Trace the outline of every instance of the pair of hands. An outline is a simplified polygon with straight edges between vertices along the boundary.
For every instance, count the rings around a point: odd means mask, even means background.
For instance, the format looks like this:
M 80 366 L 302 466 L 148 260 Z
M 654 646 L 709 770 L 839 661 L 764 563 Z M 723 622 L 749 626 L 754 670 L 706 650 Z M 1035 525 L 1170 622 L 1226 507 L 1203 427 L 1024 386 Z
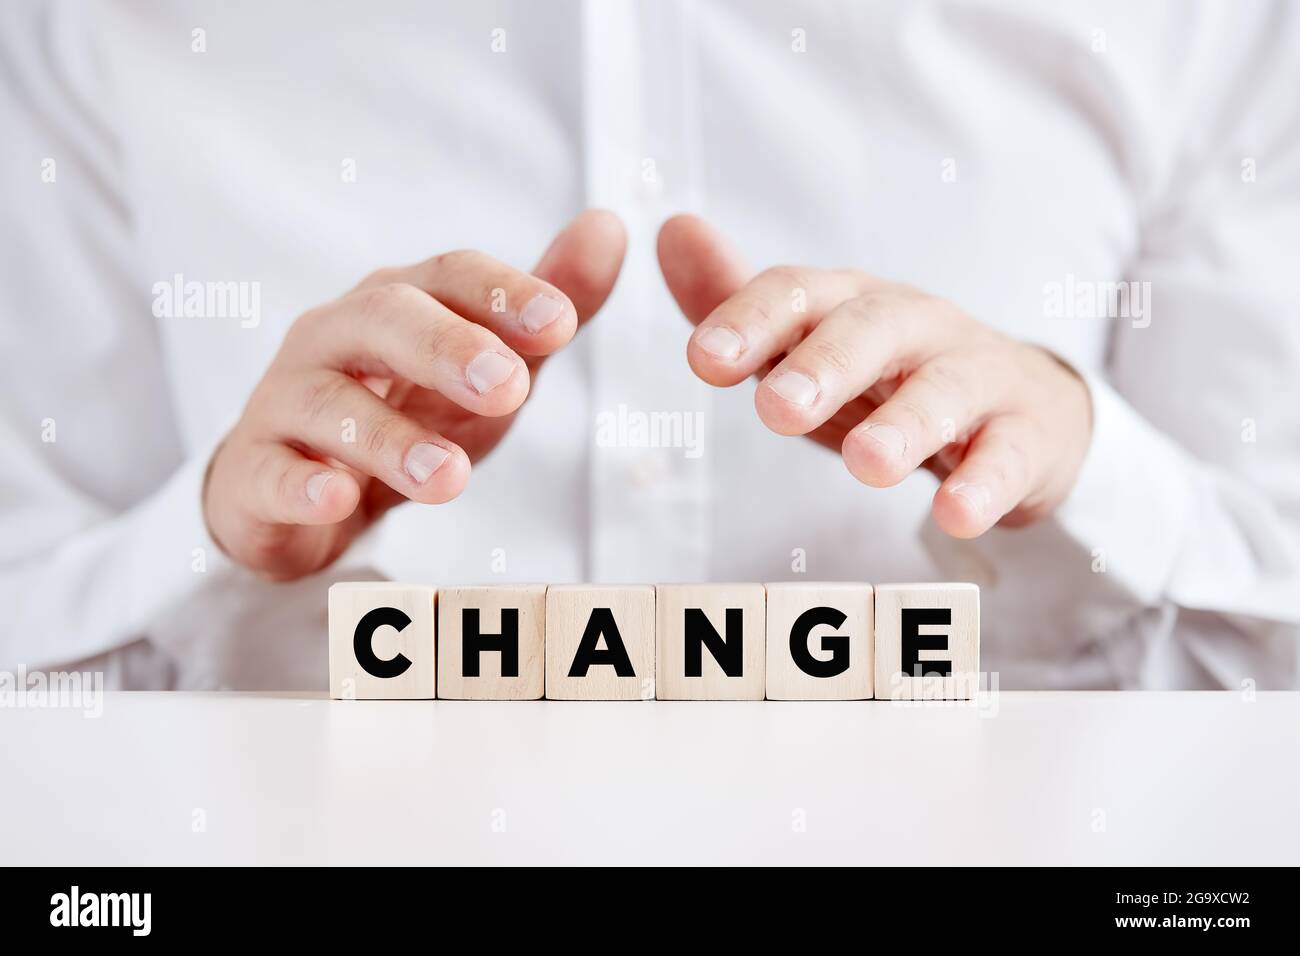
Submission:
M 203 493 L 204 514 L 214 538 L 234 560 L 271 579 L 293 579 L 325 567 L 387 509 L 407 499 L 437 505 L 462 493 L 472 466 L 501 440 L 528 394 L 533 375 L 605 303 L 623 263 L 627 237 L 619 219 L 606 211 L 586 211 L 559 233 L 530 275 L 477 252 L 457 250 L 405 268 L 380 269 L 348 294 L 297 319 L 238 421 L 211 461 Z M 718 233 L 697 217 L 677 216 L 663 225 L 657 245 L 663 275 L 683 312 L 696 326 L 686 350 L 690 366 L 703 381 L 726 388 L 758 375 L 755 403 L 761 421 L 780 435 L 804 435 L 841 453 L 852 475 L 871 487 L 891 486 L 922 466 L 942 479 L 932 508 L 938 526 L 955 537 L 976 537 L 997 523 L 1020 525 L 1049 513 L 1069 493 L 1091 439 L 1090 399 L 1083 380 L 1049 353 L 995 332 L 948 303 L 913 289 L 856 271 L 778 267 L 753 275 Z

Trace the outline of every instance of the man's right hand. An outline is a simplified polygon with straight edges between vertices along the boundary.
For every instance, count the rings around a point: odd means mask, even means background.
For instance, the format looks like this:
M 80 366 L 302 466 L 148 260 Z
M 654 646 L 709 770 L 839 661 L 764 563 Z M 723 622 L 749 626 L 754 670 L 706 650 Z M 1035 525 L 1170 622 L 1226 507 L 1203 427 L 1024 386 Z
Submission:
M 626 246 L 625 229 L 614 214 L 589 209 L 559 233 L 530 276 L 478 252 L 454 251 L 408 267 L 379 270 L 344 297 L 308 312 L 296 320 L 237 423 L 213 457 L 204 491 L 204 515 L 214 539 L 236 561 L 273 580 L 293 579 L 326 567 L 385 510 L 406 499 L 435 505 L 455 498 L 465 488 L 471 467 L 500 441 L 529 392 L 531 377 L 545 358 L 564 346 L 605 301 L 620 271 Z

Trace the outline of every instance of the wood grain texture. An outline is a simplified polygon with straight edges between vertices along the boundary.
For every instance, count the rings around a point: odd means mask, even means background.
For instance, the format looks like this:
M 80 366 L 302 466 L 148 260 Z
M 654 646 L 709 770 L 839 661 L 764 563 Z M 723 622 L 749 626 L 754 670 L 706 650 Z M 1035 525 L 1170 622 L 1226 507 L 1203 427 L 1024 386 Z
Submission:
M 435 602 L 437 591 L 434 587 L 369 581 L 365 582 L 340 582 L 331 586 L 328 593 L 329 625 L 329 663 L 331 696 L 336 699 L 432 699 L 435 695 Z M 397 676 L 382 677 L 366 672 L 354 652 L 356 627 L 368 613 L 382 608 L 394 609 L 410 621 L 398 631 L 395 624 L 386 624 L 375 629 L 369 643 L 375 659 L 393 668 L 399 667 L 398 654 L 410 662 Z
M 690 585 L 670 584 L 657 586 L 657 697 L 663 700 L 762 700 L 765 695 L 765 589 L 760 583 Z M 727 641 L 727 652 L 736 653 L 733 642 L 739 641 L 739 676 L 729 676 L 707 646 L 700 649 L 700 676 L 687 676 L 687 610 L 702 611 L 714 631 Z M 727 633 L 727 609 L 739 610 L 741 624 L 739 633 Z
M 491 700 L 536 700 L 543 696 L 545 684 L 545 627 L 546 585 L 519 585 L 446 587 L 439 588 L 437 620 L 438 697 L 446 699 Z M 478 675 L 466 674 L 463 627 L 466 609 L 478 610 L 478 633 L 485 638 L 503 634 L 502 612 L 513 611 L 516 619 L 516 672 L 514 676 L 503 676 L 503 665 L 507 656 L 500 650 L 480 649 L 477 655 Z
M 871 698 L 874 679 L 874 605 L 872 585 L 862 583 L 779 582 L 766 585 L 766 697 L 772 700 L 858 700 Z M 816 671 L 823 667 L 839 673 L 822 675 L 810 674 L 796 662 L 796 644 L 799 654 L 813 659 L 804 666 Z M 839 625 L 825 619 L 843 615 Z M 800 620 L 800 634 L 792 634 Z M 817 609 L 827 609 L 824 619 Z M 814 618 L 821 622 L 814 626 L 810 623 Z
M 546 697 L 559 700 L 653 700 L 655 693 L 655 589 L 650 586 L 553 585 L 546 590 Z M 598 624 L 613 622 L 626 653 L 626 663 L 631 665 L 631 675 L 620 676 L 613 662 L 591 663 L 582 676 L 573 676 L 575 657 L 597 609 L 609 609 L 596 618 Z M 612 648 L 604 633 L 594 644 L 600 657 Z
M 978 587 L 970 583 L 877 585 L 875 589 L 875 696 L 879 699 L 971 699 L 978 689 L 980 616 Z M 904 671 L 905 652 L 920 665 L 921 677 Z M 937 619 L 927 623 L 907 622 L 905 616 L 913 618 L 932 614 Z M 946 676 L 929 672 L 937 669 L 948 669 Z M 923 643 L 937 646 L 919 648 Z

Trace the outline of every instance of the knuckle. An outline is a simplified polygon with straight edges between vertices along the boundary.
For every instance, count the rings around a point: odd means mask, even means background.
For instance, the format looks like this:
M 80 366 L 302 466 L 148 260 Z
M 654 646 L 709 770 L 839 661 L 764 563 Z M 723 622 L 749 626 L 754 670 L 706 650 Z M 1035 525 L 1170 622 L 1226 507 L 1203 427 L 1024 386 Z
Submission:
M 843 375 L 849 374 L 854 368 L 856 364 L 856 356 L 852 348 L 839 339 L 826 338 L 809 339 L 806 344 L 813 357 L 818 363 L 834 372 Z
M 399 312 L 422 303 L 425 294 L 409 284 L 393 282 L 381 285 L 365 290 L 362 294 L 360 309 L 363 320 L 369 323 L 389 322 Z
M 794 288 L 808 288 L 811 282 L 810 274 L 806 268 L 790 265 L 779 265 L 765 269 L 761 276 L 768 282 Z
M 871 327 L 888 345 L 891 350 L 897 350 L 906 339 L 905 315 L 899 295 L 890 292 L 872 291 L 853 299 L 849 307 L 852 315 Z
M 1021 436 L 1002 431 L 994 436 L 978 459 L 979 472 L 997 489 L 997 497 L 1011 499 L 1017 498 L 1022 492 L 1028 480 L 1031 459 L 1027 445 Z
M 431 270 L 438 273 L 448 274 L 462 272 L 472 268 L 481 262 L 484 257 L 482 253 L 471 249 L 455 249 L 435 255 L 429 262 Z
M 920 305 L 928 310 L 954 335 L 959 335 L 967 339 L 983 337 L 987 333 L 992 333 L 990 339 L 996 338 L 997 333 L 970 318 L 960 307 L 946 298 L 927 292 L 915 292 L 914 296 Z
M 864 293 L 851 301 L 851 307 L 856 315 L 862 319 L 887 325 L 900 321 L 899 298 L 895 293 L 876 290 Z
M 404 429 L 404 423 L 398 415 L 382 414 L 369 421 L 364 431 L 363 447 L 368 455 L 373 458 L 386 458 L 386 452 L 398 442 Z
M 393 267 L 381 267 L 369 273 L 359 284 L 357 288 L 370 288 L 393 284 L 400 270 Z
M 929 407 L 904 397 L 895 397 L 888 402 L 899 412 L 911 420 L 919 432 L 924 435 L 940 434 L 939 424 L 934 413 Z
M 1008 466 L 1007 470 L 1009 479 L 1014 487 L 1018 488 L 1027 483 L 1030 473 L 1030 458 L 1027 448 L 1019 439 L 1010 439 L 1007 444 Z
M 759 319 L 764 324 L 773 323 L 774 317 L 771 300 L 750 292 L 740 294 L 733 303 L 742 314 L 751 314 Z
M 296 481 L 297 477 L 293 468 L 280 467 L 274 479 L 274 492 L 275 500 L 286 507 L 292 505 L 300 496 Z
M 1030 440 L 1031 436 L 1022 432 L 1014 432 L 1003 436 L 1002 443 L 1005 450 L 1005 458 L 1012 466 L 1010 473 L 1015 477 L 1017 486 L 1023 486 L 1028 484 L 1032 478 L 1034 468 Z M 1041 447 L 1041 441 L 1035 441 L 1036 446 Z
M 252 457 L 251 465 L 246 458 L 245 463 L 248 468 L 247 475 L 251 487 L 260 490 L 270 488 L 278 495 L 278 477 L 270 472 L 274 457 L 264 453 Z
M 1005 494 L 1011 487 L 1013 476 L 1009 458 L 1005 453 L 991 457 L 987 464 L 992 484 Z
M 291 351 L 297 348 L 303 343 L 309 341 L 317 336 L 326 318 L 327 306 L 319 306 L 311 309 L 303 313 L 292 322 L 286 332 L 282 346 L 281 351 Z
M 858 288 L 860 295 L 870 290 L 883 288 L 889 285 L 885 280 L 878 276 L 859 269 L 843 269 L 840 273 Z
M 976 396 L 976 388 L 967 368 L 960 362 L 949 359 L 937 359 L 924 365 L 918 373 L 925 384 L 940 394 L 954 398 L 969 398 Z
M 428 324 L 420 333 L 416 348 L 418 357 L 427 364 L 435 364 L 444 360 L 466 347 L 467 330 L 455 323 L 438 321 Z
M 345 376 L 332 374 L 318 376 L 309 381 L 303 389 L 300 400 L 300 410 L 304 419 L 310 422 L 316 422 L 334 414 L 346 393 L 352 386 L 352 381 Z

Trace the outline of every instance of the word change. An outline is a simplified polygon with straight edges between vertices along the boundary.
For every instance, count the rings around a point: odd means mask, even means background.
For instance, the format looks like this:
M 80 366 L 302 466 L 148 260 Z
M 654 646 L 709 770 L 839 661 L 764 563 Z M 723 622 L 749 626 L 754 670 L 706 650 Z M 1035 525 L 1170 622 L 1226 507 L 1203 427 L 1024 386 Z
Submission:
M 979 591 L 975 584 L 776 583 L 633 585 L 527 585 L 444 587 L 365 582 L 334 584 L 328 592 L 331 696 L 340 699 L 636 700 L 764 700 L 972 699 L 979 681 Z

